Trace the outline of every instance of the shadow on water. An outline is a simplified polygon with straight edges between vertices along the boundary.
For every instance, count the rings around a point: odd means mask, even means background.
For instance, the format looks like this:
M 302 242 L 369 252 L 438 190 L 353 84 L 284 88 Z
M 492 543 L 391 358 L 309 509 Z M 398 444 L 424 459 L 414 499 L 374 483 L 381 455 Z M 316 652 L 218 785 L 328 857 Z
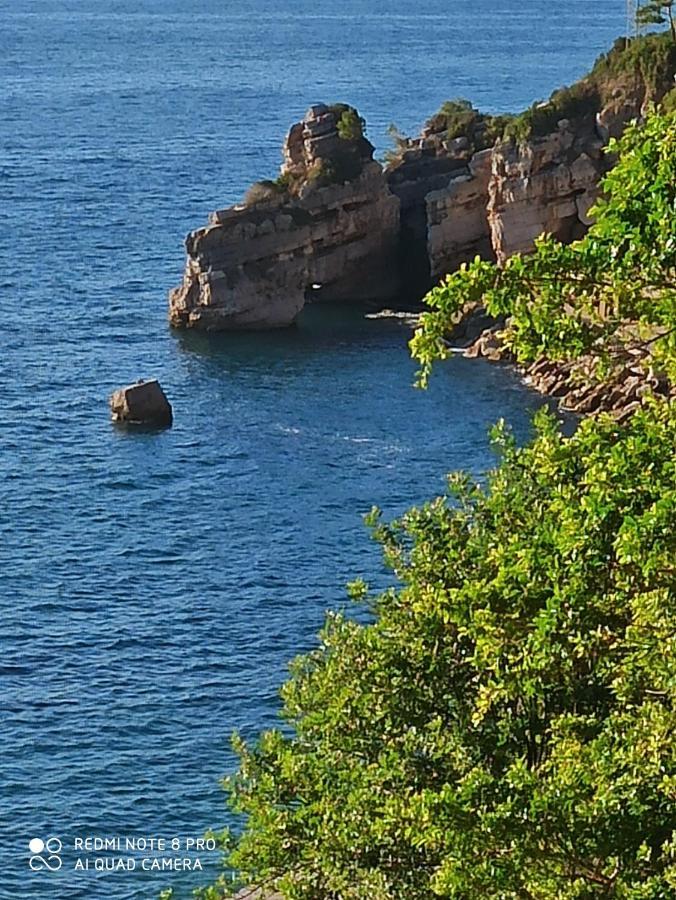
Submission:
M 169 424 L 158 425 L 150 423 L 132 422 L 122 422 L 116 421 L 111 423 L 111 427 L 119 437 L 149 436 L 158 435 L 170 429 L 173 425 Z
M 201 363 L 202 374 L 208 374 L 217 381 L 221 381 L 224 374 L 235 379 L 243 372 L 266 372 L 271 378 L 279 375 L 279 385 L 289 386 L 288 378 L 303 377 L 322 382 L 328 370 L 339 368 L 346 388 L 365 376 L 372 381 L 369 389 L 383 389 L 395 379 L 400 382 L 395 390 L 403 392 L 402 401 L 414 407 L 420 392 L 414 389 L 414 375 L 418 364 L 410 357 L 407 344 L 412 334 L 411 321 L 404 315 L 369 315 L 369 308 L 360 303 L 342 304 L 315 304 L 305 308 L 294 325 L 287 328 L 268 331 L 209 332 L 190 330 L 175 332 L 177 343 L 185 357 Z M 556 399 L 545 397 L 524 385 L 521 376 L 513 365 L 455 355 L 436 367 L 429 391 L 423 392 L 437 397 L 450 415 L 471 416 L 471 404 L 492 404 L 488 398 L 511 396 L 515 406 L 533 412 L 544 404 L 559 419 L 563 433 L 569 437 L 575 430 L 579 420 L 574 414 L 561 410 Z M 393 366 L 390 356 L 387 367 L 383 369 L 382 351 L 395 353 L 400 361 Z M 508 423 L 513 417 L 514 407 L 503 410 Z M 401 364 L 410 375 L 402 374 Z M 409 389 L 412 395 L 406 400 Z
M 360 304 L 314 304 L 306 307 L 292 326 L 268 331 L 246 331 L 212 332 L 189 330 L 176 332 L 178 346 L 186 354 L 230 361 L 236 365 L 238 361 L 250 363 L 271 358 L 322 355 L 329 349 L 346 345 L 363 346 L 399 343 L 404 348 L 411 335 L 411 329 L 404 319 L 396 317 L 367 318 L 368 309 Z

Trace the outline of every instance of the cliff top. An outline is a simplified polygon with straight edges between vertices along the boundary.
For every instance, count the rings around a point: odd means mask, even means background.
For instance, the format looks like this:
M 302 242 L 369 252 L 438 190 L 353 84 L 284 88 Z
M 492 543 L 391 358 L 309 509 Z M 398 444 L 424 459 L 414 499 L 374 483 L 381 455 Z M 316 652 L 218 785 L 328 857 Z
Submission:
M 245 204 L 249 206 L 283 197 L 290 199 L 313 189 L 351 181 L 359 177 L 365 166 L 373 157 L 374 147 L 365 137 L 365 121 L 354 107 L 341 103 L 331 104 L 317 103 L 310 106 L 303 120 L 292 125 L 284 142 L 283 151 L 284 160 L 277 180 L 260 181 L 251 186 L 245 197 Z
M 634 39 L 618 38 L 611 50 L 597 59 L 590 73 L 572 85 L 555 90 L 548 100 L 535 103 L 519 114 L 488 115 L 480 112 L 468 100 L 461 98 L 447 101 L 425 124 L 418 139 L 410 139 L 390 127 L 396 148 L 387 154 L 388 168 L 393 169 L 405 162 L 407 151 L 421 149 L 441 155 L 469 156 L 473 153 L 491 147 L 500 140 L 525 141 L 555 132 L 561 119 L 570 121 L 578 133 L 586 129 L 591 132 L 597 123 L 597 116 L 601 116 L 602 123 L 614 137 L 621 130 L 615 127 L 616 119 L 624 122 L 623 111 L 630 107 L 645 109 L 651 103 L 665 102 L 667 108 L 676 104 L 674 81 L 676 70 L 676 46 L 670 32 L 640 36 Z

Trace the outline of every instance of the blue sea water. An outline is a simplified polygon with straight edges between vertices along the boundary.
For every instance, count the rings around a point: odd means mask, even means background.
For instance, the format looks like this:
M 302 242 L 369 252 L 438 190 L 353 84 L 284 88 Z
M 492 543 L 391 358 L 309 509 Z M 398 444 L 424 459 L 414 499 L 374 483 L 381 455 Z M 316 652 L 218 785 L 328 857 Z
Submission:
M 313 646 L 326 609 L 344 605 L 344 583 L 359 575 L 380 584 L 385 576 L 360 517 L 375 503 L 390 517 L 443 490 L 445 472 L 461 466 L 482 474 L 492 462 L 485 430 L 501 415 L 525 438 L 531 410 L 540 403 L 507 369 L 456 359 L 440 369 L 427 393 L 413 391 L 406 328 L 396 321 L 366 320 L 355 310 L 327 310 L 294 330 L 276 334 L 211 336 L 171 333 L 166 324 L 166 291 L 181 278 L 184 233 L 204 223 L 208 211 L 238 199 L 252 180 L 275 173 L 284 130 L 315 100 L 344 100 L 360 107 L 379 152 L 386 148 L 389 122 L 411 133 L 446 99 L 463 95 L 488 111 L 516 110 L 580 75 L 624 27 L 621 0 L 423 0 L 413 5 L 397 0 L 230 0 L 108 0 L 0 0 L 0 383 L 0 898 L 150 898 L 171 883 L 181 898 L 214 873 L 216 854 L 201 853 L 205 874 L 74 871 L 76 836 L 196 837 L 229 821 L 218 780 L 232 765 L 228 736 L 237 727 L 249 738 L 276 721 L 278 687 L 290 657 Z M 112 389 L 138 377 L 159 376 L 175 406 L 175 426 L 162 433 L 128 434 L 110 426 L 106 403 Z M 60 872 L 30 870 L 28 840 L 58 835 L 64 846 Z

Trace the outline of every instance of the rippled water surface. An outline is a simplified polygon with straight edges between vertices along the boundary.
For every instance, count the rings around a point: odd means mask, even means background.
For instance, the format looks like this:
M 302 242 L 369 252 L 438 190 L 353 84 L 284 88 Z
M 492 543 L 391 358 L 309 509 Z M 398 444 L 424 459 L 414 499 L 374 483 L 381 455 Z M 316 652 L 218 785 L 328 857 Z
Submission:
M 203 223 L 209 210 L 239 198 L 251 179 L 275 173 L 283 131 L 314 100 L 347 100 L 361 108 L 379 152 L 385 148 L 388 122 L 412 131 L 446 98 L 465 95 L 489 111 L 517 109 L 578 76 L 621 29 L 624 4 L 609 0 L 401 2 L 294 0 L 121 2 L 0 0 L 0 380 L 0 717 L 0 898 L 150 898 L 169 883 L 185 898 L 200 875 L 74 872 L 73 838 L 88 835 L 198 836 L 228 820 L 217 779 L 230 767 L 229 734 L 236 726 L 249 736 L 275 721 L 278 689 L 288 658 L 312 645 L 326 608 L 344 603 L 343 584 L 357 575 L 382 580 L 379 556 L 359 517 L 376 502 L 389 517 L 443 489 L 443 473 L 461 465 L 482 473 L 490 463 L 485 429 L 502 414 L 525 436 L 534 399 L 506 370 L 456 359 L 440 370 L 427 394 L 413 391 L 406 328 L 396 321 L 364 320 L 356 310 L 328 311 L 283 334 L 211 337 L 173 334 L 166 327 L 165 291 L 181 277 L 184 232 Z M 106 397 L 115 386 L 151 374 L 160 378 L 175 406 L 175 427 L 163 433 L 128 434 L 109 425 Z M 28 839 L 58 835 L 65 847 L 59 873 L 29 870 Z

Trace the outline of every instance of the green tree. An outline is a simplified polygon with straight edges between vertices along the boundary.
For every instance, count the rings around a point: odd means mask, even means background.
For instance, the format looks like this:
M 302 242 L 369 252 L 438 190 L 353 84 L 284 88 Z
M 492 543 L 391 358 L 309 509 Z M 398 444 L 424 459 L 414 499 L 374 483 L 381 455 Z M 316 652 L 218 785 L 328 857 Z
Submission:
M 583 422 L 573 439 L 562 439 L 552 418 L 539 416 L 537 438 L 529 448 L 517 449 L 503 428 L 494 434 L 503 459 L 483 489 L 459 474 L 450 480 L 450 494 L 385 526 L 374 516 L 372 523 L 401 586 L 370 599 L 375 622 L 364 627 L 341 615 L 330 615 L 317 651 L 296 661 L 283 693 L 288 731 L 268 731 L 254 748 L 238 743 L 242 766 L 230 783 L 236 808 L 249 816 L 246 830 L 231 860 L 248 883 L 269 884 L 293 900 L 467 898 L 665 898 L 676 889 L 675 845 L 671 833 L 676 786 L 674 693 L 676 681 L 674 458 L 676 415 L 664 402 L 640 413 L 623 429 L 610 420 Z M 358 583 L 353 592 L 363 600 L 366 588 Z
M 675 14 L 676 0 L 643 0 L 637 11 L 637 20 L 639 24 L 651 25 L 654 24 L 669 24 L 672 38 L 676 42 L 676 25 Z
M 607 415 L 583 421 L 571 438 L 562 436 L 552 415 L 538 414 L 534 441 L 519 449 L 503 424 L 492 433 L 501 462 L 482 485 L 461 472 L 450 477 L 448 493 L 386 525 L 376 510 L 368 519 L 393 574 L 392 588 L 374 596 L 361 580 L 351 587 L 353 598 L 371 609 L 372 621 L 364 626 L 339 613 L 329 615 L 316 650 L 296 660 L 282 692 L 284 727 L 267 732 L 252 747 L 236 738 L 241 767 L 228 783 L 234 807 L 248 818 L 229 860 L 244 882 L 272 888 L 291 900 L 424 900 L 432 896 L 470 900 L 662 900 L 676 895 L 676 741 L 676 410 L 672 401 L 653 398 L 622 427 Z M 447 279 L 431 296 L 432 307 L 413 343 L 426 371 L 445 351 L 440 338 L 465 300 L 486 297 L 491 308 L 512 316 L 508 338 L 519 356 L 575 354 L 592 345 L 606 351 L 631 317 L 658 331 L 659 362 L 673 379 L 675 313 L 676 129 L 673 117 L 655 116 L 643 128 L 631 127 L 617 147 L 621 161 L 605 183 L 605 200 L 597 206 L 597 222 L 586 239 L 570 248 L 542 239 L 533 257 L 517 258 L 502 270 L 478 261 Z M 211 899 L 226 894 L 225 881 L 204 894 Z

